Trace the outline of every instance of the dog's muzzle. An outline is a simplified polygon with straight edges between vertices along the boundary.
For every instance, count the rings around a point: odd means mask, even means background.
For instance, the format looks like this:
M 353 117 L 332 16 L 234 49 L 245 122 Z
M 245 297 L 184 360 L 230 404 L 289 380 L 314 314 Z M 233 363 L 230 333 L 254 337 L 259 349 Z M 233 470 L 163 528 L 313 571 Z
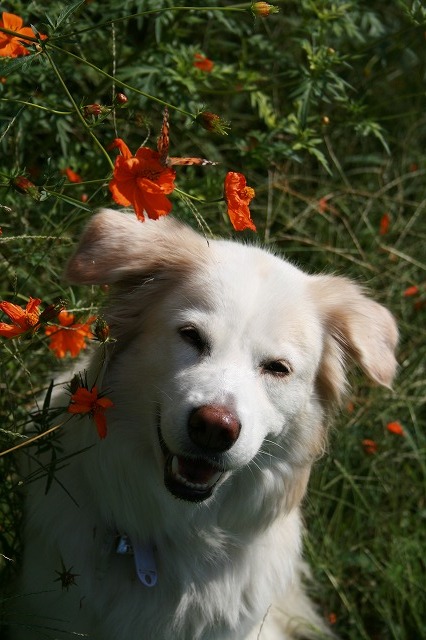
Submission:
M 190 456 L 174 454 L 169 450 L 163 438 L 159 423 L 158 432 L 160 445 L 165 458 L 164 475 L 164 482 L 166 487 L 175 497 L 192 502 L 202 502 L 211 496 L 216 485 L 226 471 L 217 464 L 213 464 L 211 458 L 218 458 L 220 454 L 231 448 L 238 438 L 241 426 L 235 415 L 225 407 L 218 405 L 205 405 L 192 411 L 188 420 L 188 435 L 196 450 L 195 454 Z

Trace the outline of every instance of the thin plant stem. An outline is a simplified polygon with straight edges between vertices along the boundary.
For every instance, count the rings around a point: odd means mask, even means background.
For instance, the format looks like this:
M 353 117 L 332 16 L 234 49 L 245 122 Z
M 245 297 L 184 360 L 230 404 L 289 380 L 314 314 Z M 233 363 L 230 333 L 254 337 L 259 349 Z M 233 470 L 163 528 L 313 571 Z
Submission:
M 0 102 L 16 103 L 31 107 L 57 115 L 71 115 L 73 111 L 61 111 L 42 106 L 31 102 L 16 99 L 0 98 Z
M 55 45 L 49 44 L 49 48 L 59 52 L 72 58 L 97 71 L 101 75 L 107 78 L 117 85 L 130 91 L 136 93 L 173 110 L 181 113 L 189 117 L 193 120 L 195 120 L 196 116 L 185 110 L 141 90 L 131 86 L 99 68 L 99 67 L 75 54 Z M 79 114 L 82 118 L 80 112 Z M 86 122 L 85 124 L 87 128 Z
M 51 66 L 63 89 L 71 103 L 77 116 L 81 122 L 83 126 L 89 134 L 94 142 L 102 152 L 112 170 L 114 169 L 114 165 L 106 150 L 90 128 L 87 124 L 78 106 L 69 90 L 58 69 L 53 59 L 47 50 L 47 48 L 45 48 L 44 52 Z
M 36 435 L 31 437 L 8 449 L 0 452 L 0 457 L 4 456 L 15 451 L 20 449 L 52 433 L 60 428 L 70 420 L 71 416 L 68 419 L 58 424 L 51 427 L 42 433 Z
M 202 204 L 209 204 L 216 203 L 224 201 L 224 197 L 223 196 L 220 198 L 212 200 L 206 200 L 193 195 L 187 193 L 183 191 L 176 187 L 175 187 L 174 191 L 178 194 L 183 196 L 187 198 L 198 202 Z
M 85 28 L 76 33 L 75 31 L 63 33 L 60 37 L 70 37 L 84 33 L 86 33 L 96 29 L 106 27 L 130 20 L 151 15 L 169 12 L 186 12 L 190 11 L 203 12 L 239 12 L 244 13 L 248 11 L 252 3 L 241 3 L 243 4 L 224 7 L 217 7 L 205 6 L 201 7 L 179 6 L 169 7 L 149 10 L 118 18 Z

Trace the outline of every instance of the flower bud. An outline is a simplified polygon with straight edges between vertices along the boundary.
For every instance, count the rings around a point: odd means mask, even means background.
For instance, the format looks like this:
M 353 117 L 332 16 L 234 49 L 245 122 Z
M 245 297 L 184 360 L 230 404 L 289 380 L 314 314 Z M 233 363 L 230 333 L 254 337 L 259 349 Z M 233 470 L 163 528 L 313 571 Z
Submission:
M 100 104 L 96 103 L 93 104 L 85 105 L 82 109 L 83 116 L 86 118 L 90 118 L 90 116 L 94 116 L 96 117 L 102 114 L 103 108 Z
M 94 325 L 93 330 L 95 337 L 99 342 L 104 343 L 109 340 L 109 326 L 106 321 L 102 317 L 98 317 Z
M 127 103 L 128 101 L 128 100 L 127 96 L 123 93 L 117 93 L 115 97 L 115 102 L 120 105 L 123 105 Z
M 265 2 L 253 2 L 250 9 L 255 16 L 266 17 L 274 13 L 279 13 L 279 7 L 269 4 Z
M 222 135 L 227 135 L 230 126 L 228 122 L 226 122 L 218 115 L 208 111 L 203 111 L 196 116 L 195 121 L 199 124 L 205 129 Z
M 24 176 L 17 176 L 11 180 L 11 184 L 14 189 L 20 193 L 28 195 L 35 200 L 38 201 L 41 199 L 40 189 L 33 183 L 29 179 Z

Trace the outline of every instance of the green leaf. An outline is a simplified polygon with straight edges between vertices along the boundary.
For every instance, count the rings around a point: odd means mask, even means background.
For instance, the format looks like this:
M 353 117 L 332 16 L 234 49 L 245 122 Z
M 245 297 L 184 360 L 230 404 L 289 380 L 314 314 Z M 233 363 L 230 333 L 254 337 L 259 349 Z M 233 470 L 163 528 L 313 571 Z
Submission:
M 23 56 L 15 58 L 0 59 L 0 75 L 6 77 L 16 72 L 26 70 L 30 66 L 33 61 L 35 57 L 34 55 L 30 56 Z
M 69 6 L 60 13 L 56 21 L 55 30 L 59 29 L 60 26 L 69 19 L 69 17 L 77 11 L 81 6 L 85 4 L 85 0 L 79 0 L 73 4 Z

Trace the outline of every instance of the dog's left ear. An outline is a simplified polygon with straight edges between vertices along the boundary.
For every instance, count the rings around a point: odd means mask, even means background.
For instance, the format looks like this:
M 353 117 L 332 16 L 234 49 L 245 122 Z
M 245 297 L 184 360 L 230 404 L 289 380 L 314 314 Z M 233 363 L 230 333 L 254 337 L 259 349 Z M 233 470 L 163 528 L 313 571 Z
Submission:
M 204 238 L 187 226 L 170 217 L 166 217 L 156 220 L 138 221 L 135 215 L 113 210 L 103 209 L 93 216 L 82 233 L 78 246 L 67 264 L 64 276 L 71 284 L 120 284 L 133 275 L 142 277 L 163 272 L 178 279 L 180 274 L 192 267 L 196 260 L 202 260 L 207 244 Z
M 394 353 L 398 340 L 398 333 L 396 323 L 392 315 L 386 308 L 367 297 L 359 286 L 344 278 L 331 276 L 313 276 L 311 281 L 312 293 L 321 315 L 325 333 L 323 359 L 319 376 L 320 390 L 327 400 L 335 401 L 339 399 L 346 383 L 344 371 L 345 357 L 350 356 L 372 380 L 381 385 L 390 388 L 396 371 L 397 364 Z

